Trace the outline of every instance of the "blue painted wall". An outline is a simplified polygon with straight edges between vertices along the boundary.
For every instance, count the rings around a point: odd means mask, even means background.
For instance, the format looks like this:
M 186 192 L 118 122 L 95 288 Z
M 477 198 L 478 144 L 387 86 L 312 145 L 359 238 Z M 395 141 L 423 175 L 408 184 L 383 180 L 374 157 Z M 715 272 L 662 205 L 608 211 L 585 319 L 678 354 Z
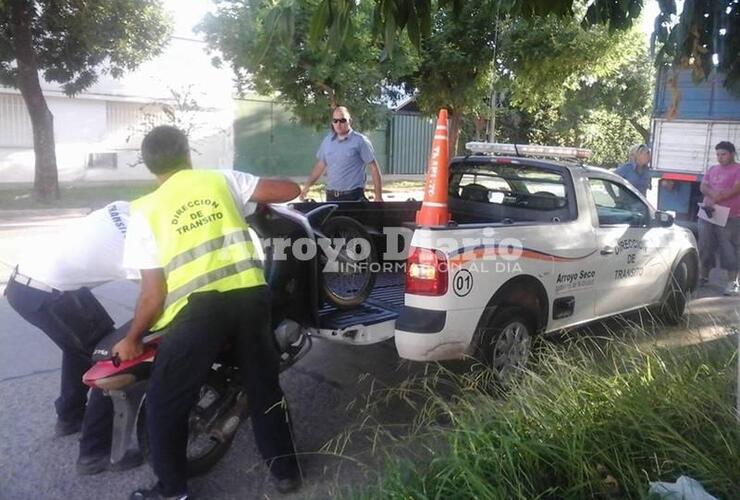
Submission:
M 740 121 L 740 97 L 729 93 L 723 86 L 724 76 L 713 72 L 706 81 L 695 83 L 692 79 L 690 70 L 683 70 L 679 72 L 676 87 L 679 93 L 678 100 L 667 81 L 673 74 L 672 70 L 661 70 L 657 76 L 656 92 L 654 104 L 654 117 L 659 118 L 694 120 L 725 120 Z M 675 100 L 678 105 L 673 105 Z

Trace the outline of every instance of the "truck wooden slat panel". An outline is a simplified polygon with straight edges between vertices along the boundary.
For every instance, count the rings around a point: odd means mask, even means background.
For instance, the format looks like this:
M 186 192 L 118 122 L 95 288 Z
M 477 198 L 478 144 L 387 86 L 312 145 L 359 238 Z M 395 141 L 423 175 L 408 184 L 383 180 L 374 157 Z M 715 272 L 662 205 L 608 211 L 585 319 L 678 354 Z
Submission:
M 699 121 L 654 119 L 654 137 L 652 167 L 657 170 L 665 170 L 704 173 L 708 167 L 716 163 L 714 147 L 719 141 L 728 140 L 736 144 L 740 144 L 740 122 L 714 121 Z

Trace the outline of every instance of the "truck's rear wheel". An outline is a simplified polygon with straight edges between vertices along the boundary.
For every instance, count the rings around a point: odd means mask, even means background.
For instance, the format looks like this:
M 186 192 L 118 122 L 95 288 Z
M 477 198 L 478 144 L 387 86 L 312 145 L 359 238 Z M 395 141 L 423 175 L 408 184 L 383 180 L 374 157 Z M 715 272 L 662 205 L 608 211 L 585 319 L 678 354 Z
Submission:
M 689 265 L 685 259 L 682 259 L 670 275 L 663 297 L 657 311 L 658 315 L 666 324 L 673 325 L 678 325 L 681 321 L 686 308 L 687 300 L 689 276 Z
M 521 307 L 513 306 L 503 306 L 495 311 L 491 317 L 485 321 L 476 333 L 477 342 L 475 347 L 474 356 L 477 360 L 492 370 L 494 376 L 497 382 L 504 384 L 508 383 L 525 368 L 531 352 L 531 340 L 535 332 L 534 326 L 535 322 L 527 310 Z

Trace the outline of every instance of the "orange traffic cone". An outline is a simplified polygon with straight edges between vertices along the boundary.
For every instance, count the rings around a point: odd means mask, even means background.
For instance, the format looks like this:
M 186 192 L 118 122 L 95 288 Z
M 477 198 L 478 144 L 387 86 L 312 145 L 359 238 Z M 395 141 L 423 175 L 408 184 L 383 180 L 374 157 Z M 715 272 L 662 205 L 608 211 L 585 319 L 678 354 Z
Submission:
M 448 164 L 449 160 L 448 151 L 448 118 L 446 109 L 441 109 L 439 113 L 426 175 L 424 197 L 421 208 L 416 215 L 416 224 L 423 226 L 433 226 L 446 225 L 450 219 L 448 208 Z

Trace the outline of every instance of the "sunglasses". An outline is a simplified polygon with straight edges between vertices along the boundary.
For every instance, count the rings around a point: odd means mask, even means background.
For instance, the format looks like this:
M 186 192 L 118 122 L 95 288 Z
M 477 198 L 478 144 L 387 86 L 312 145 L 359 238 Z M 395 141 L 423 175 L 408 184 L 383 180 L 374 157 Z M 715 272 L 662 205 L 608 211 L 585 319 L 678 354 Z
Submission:
M 348 119 L 346 118 L 336 118 L 332 119 L 332 121 L 334 124 L 339 123 L 343 123 L 341 124 L 347 123 Z

